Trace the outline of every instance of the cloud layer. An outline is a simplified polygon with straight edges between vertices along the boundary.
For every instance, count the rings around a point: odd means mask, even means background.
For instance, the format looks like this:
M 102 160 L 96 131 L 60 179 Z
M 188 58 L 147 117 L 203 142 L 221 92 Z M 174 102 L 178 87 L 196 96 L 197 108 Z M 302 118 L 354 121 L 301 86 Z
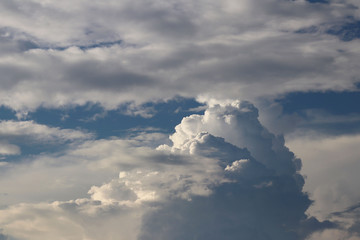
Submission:
M 109 1 L 95 1 L 90 5 L 82 0 L 55 2 L 31 0 L 25 3 L 18 1 L 3 1 L 0 5 L 0 13 L 5 19 L 0 25 L 0 37 L 1 47 L 0 69 L 2 73 L 0 97 L 1 103 L 20 112 L 32 111 L 39 106 L 53 107 L 98 102 L 108 108 L 115 108 L 118 104 L 134 101 L 138 103 L 170 98 L 179 95 L 191 97 L 204 97 L 253 99 L 297 90 L 352 89 L 358 80 L 357 75 L 358 49 L 356 41 L 345 42 L 323 31 L 298 31 L 315 25 L 320 29 L 348 23 L 347 16 L 359 17 L 356 1 L 332 1 L 328 4 L 315 4 L 304 0 L 290 1 L 277 0 L 257 1 L 186 1 Z

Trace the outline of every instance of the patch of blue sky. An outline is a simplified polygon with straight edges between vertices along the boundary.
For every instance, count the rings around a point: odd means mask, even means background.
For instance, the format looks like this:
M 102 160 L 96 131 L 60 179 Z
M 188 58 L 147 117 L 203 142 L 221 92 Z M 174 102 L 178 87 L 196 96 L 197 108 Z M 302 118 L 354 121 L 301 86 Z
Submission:
M 320 109 L 336 115 L 343 115 L 347 114 L 356 113 L 360 114 L 360 92 L 358 91 L 351 92 L 349 91 L 340 92 L 330 91 L 324 92 L 295 92 L 287 94 L 284 98 L 279 99 L 275 100 L 282 105 L 284 113 L 291 113 L 298 112 L 302 110 L 313 109 Z
M 339 37 L 342 41 L 351 41 L 360 38 L 360 21 L 353 21 L 351 22 L 350 22 L 340 26 L 335 26 L 327 30 L 326 33 L 331 35 L 335 35 Z
M 311 27 L 302 28 L 294 32 L 296 33 L 303 34 L 307 33 L 309 34 L 318 32 L 318 27 L 316 26 L 309 26 Z
M 354 86 L 359 90 L 360 90 L 360 82 L 356 82 L 355 84 L 354 82 Z
M 5 120 L 14 120 L 18 119 L 16 117 L 16 112 L 11 109 L 4 106 L 0 106 L 0 121 Z
M 95 138 L 98 139 L 113 137 L 124 137 L 144 131 L 158 131 L 167 134 L 173 133 L 175 126 L 181 122 L 184 117 L 194 113 L 203 114 L 202 105 L 195 100 L 196 99 L 178 97 L 164 102 L 152 103 L 147 103 L 142 106 L 144 109 L 149 108 L 154 110 L 152 117 L 145 118 L 139 115 L 131 115 L 128 109 L 129 105 L 121 105 L 118 109 L 107 111 L 98 104 L 89 103 L 83 106 L 70 107 L 59 109 L 38 108 L 35 112 L 30 112 L 25 120 L 31 120 L 39 124 L 45 125 L 49 127 L 56 127 L 62 129 L 71 129 L 82 130 L 86 132 L 93 133 Z M 15 162 L 30 158 L 34 155 L 38 155 L 44 153 L 60 153 L 67 148 L 70 141 L 59 144 L 52 143 L 31 141 L 31 139 L 8 138 L 4 137 L 6 141 L 21 148 L 21 155 L 16 155 L 0 156 L 2 161 Z M 17 121 L 15 112 L 1 105 L 0 110 L 0 121 L 12 120 Z
M 307 0 L 308 2 L 313 3 L 319 3 L 328 4 L 329 2 L 329 0 Z
M 18 40 L 17 43 L 19 50 L 24 51 L 30 50 L 33 49 L 43 49 L 47 50 L 52 49 L 60 51 L 63 51 L 71 47 L 76 47 L 84 51 L 91 49 L 98 48 L 106 48 L 111 47 L 115 45 L 120 45 L 124 42 L 122 40 L 112 41 L 93 43 L 89 44 L 79 45 L 73 44 L 75 45 L 57 46 L 51 46 L 40 44 L 38 44 L 32 41 Z
M 77 47 L 82 50 L 86 50 L 96 48 L 105 48 L 110 47 L 115 45 L 119 45 L 123 43 L 123 41 L 121 40 L 117 40 L 115 41 L 109 41 L 93 43 L 86 45 L 73 45 L 61 47 L 55 47 L 53 48 L 49 47 L 45 48 L 48 49 L 65 50 L 69 48 L 70 47 Z
M 356 21 L 351 17 L 349 17 L 348 22 L 344 24 L 340 25 L 335 25 L 328 27 L 327 28 L 324 32 L 327 34 L 336 36 L 341 40 L 346 42 L 355 40 L 360 38 L 360 21 Z M 294 33 L 303 34 L 314 34 L 319 32 L 319 27 L 317 26 L 311 26 L 299 29 Z
M 0 157 L 0 161 L 5 162 L 18 163 L 30 160 L 34 157 L 38 157 L 39 155 L 46 154 L 55 154 L 60 155 L 68 148 L 68 144 L 55 144 L 33 143 L 30 141 L 25 141 L 21 142 L 15 143 L 21 150 L 21 153 L 17 155 L 3 155 Z
M 200 110 L 190 111 L 192 109 L 203 106 L 194 99 L 178 97 L 165 102 L 149 103 L 142 105 L 143 109 L 150 108 L 154 110 L 153 116 L 145 118 L 139 115 L 132 115 L 127 113 L 129 105 L 121 105 L 118 109 L 106 111 L 101 105 L 89 103 L 83 106 L 78 106 L 70 108 L 56 109 L 51 109 L 41 108 L 34 112 L 28 113 L 28 118 L 40 124 L 44 124 L 49 126 L 70 129 L 82 129 L 96 134 L 96 138 L 105 138 L 113 136 L 122 137 L 126 135 L 131 129 L 144 128 L 157 128 L 166 133 L 172 133 L 175 126 L 181 122 L 182 118 L 193 113 L 204 113 Z
M 348 121 L 344 120 L 343 122 L 313 122 L 311 121 L 305 122 L 299 126 L 299 129 L 306 130 L 311 130 L 326 135 L 332 135 L 336 136 L 345 135 L 356 135 L 360 133 L 360 117 L 356 120 L 352 121 Z
M 0 42 L 11 42 L 15 40 L 17 46 L 20 51 L 25 51 L 33 49 L 53 49 L 61 51 L 65 50 L 71 47 L 77 47 L 84 51 L 89 49 L 98 48 L 106 48 L 111 46 L 124 44 L 124 40 L 100 41 L 96 41 L 79 44 L 74 43 L 74 44 L 60 46 L 52 45 L 35 38 L 32 36 L 22 32 L 20 33 L 15 29 L 7 27 L 0 27 Z M 25 39 L 16 39 L 16 36 L 21 36 Z
M 288 94 L 284 97 L 275 101 L 283 107 L 283 115 L 288 115 L 295 114 L 303 119 L 297 127 L 300 129 L 314 131 L 329 135 L 333 135 L 356 134 L 360 133 L 360 107 L 358 103 L 360 102 L 360 92 L 356 91 L 352 92 L 339 92 L 329 91 L 325 92 L 295 92 Z

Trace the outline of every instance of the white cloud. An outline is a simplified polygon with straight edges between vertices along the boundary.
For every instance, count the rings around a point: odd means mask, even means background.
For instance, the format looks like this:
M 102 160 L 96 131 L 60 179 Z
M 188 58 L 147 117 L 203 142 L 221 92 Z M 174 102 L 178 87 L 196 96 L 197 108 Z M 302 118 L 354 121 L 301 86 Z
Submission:
M 190 140 L 199 132 L 204 131 L 216 136 L 225 138 L 228 142 L 242 148 L 248 148 L 256 160 L 262 163 L 269 168 L 274 170 L 281 174 L 294 174 L 297 169 L 297 161 L 294 156 L 283 144 L 283 139 L 279 136 L 275 136 L 262 126 L 258 119 L 258 110 L 251 104 L 247 102 L 234 102 L 223 106 L 217 104 L 207 109 L 203 115 L 192 115 L 183 119 L 181 123 L 175 128 L 177 132 L 170 137 L 174 144 L 174 148 L 180 149 L 184 146 L 191 144 Z

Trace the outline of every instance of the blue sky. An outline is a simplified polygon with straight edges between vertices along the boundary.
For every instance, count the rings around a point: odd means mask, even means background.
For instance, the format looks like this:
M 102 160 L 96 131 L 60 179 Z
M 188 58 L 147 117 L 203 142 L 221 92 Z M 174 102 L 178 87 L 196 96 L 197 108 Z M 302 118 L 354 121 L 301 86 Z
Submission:
M 0 240 L 99 240 L 178 240 L 182 239 L 215 240 L 221 239 L 296 240 L 360 240 L 360 192 L 358 188 L 360 164 L 360 99 L 359 78 L 360 4 L 354 0 L 266 0 L 217 1 L 209 0 L 94 1 L 90 4 L 85 1 L 4 0 L 0 2 L 0 147 Z

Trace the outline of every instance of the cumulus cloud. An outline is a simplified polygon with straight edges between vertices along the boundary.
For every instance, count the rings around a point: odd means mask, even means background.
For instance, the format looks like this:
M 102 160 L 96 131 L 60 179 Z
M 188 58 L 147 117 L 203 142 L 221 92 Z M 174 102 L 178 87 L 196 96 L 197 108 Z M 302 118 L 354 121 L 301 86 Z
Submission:
M 303 179 L 299 172 L 299 161 L 284 145 L 282 140 L 269 132 L 259 123 L 256 108 L 248 102 L 235 102 L 230 104 L 216 105 L 208 108 L 203 115 L 192 115 L 184 119 L 176 128 L 174 134 L 170 136 L 172 143 L 161 145 L 157 149 L 144 145 L 144 140 L 130 139 L 112 139 L 86 140 L 83 144 L 73 145 L 63 153 L 42 155 L 13 168 L 9 166 L 2 170 L 1 188 L 9 192 L 7 196 L 8 200 L 0 211 L 0 224 L 3 229 L 3 234 L 19 239 L 47 239 L 52 235 L 57 239 L 192 239 L 232 239 L 239 237 L 253 239 L 303 239 L 316 230 L 322 230 L 335 227 L 329 222 L 320 222 L 314 218 L 308 218 L 305 212 L 312 202 L 302 190 Z M 30 182 L 35 188 L 27 186 L 24 182 Z M 255 145 L 259 141 L 262 151 Z M 279 162 L 286 166 L 280 168 Z M 269 156 L 264 158 L 264 152 Z M 36 197 L 31 197 L 36 192 Z
M 232 239 L 239 236 L 250 239 L 303 239 L 311 230 L 305 228 L 307 218 L 304 212 L 312 202 L 302 191 L 303 178 L 297 173 L 299 161 L 276 137 L 261 126 L 257 119 L 257 109 L 251 104 L 247 102 L 235 102 L 231 104 L 216 105 L 207 109 L 203 115 L 192 115 L 184 119 L 176 128 L 176 132 L 170 137 L 173 142 L 173 147 L 159 146 L 161 150 L 167 149 L 173 152 L 185 152 L 195 155 L 200 155 L 217 158 L 227 181 L 213 188 L 213 193 L 208 197 L 194 196 L 191 201 L 180 199 L 168 202 L 156 210 L 145 215 L 142 231 L 139 239 L 187 239 L 191 238 L 206 239 Z M 278 168 L 278 162 L 292 166 L 285 168 Z M 319 228 L 324 227 L 316 219 Z M 263 158 L 263 153 L 267 153 L 267 158 Z M 285 211 L 289 214 L 282 215 Z M 232 143 L 227 143 L 224 139 Z M 158 229 L 155 233 L 154 229 Z
M 192 115 L 183 119 L 181 124 L 176 127 L 176 133 L 170 137 L 174 143 L 174 148 L 181 148 L 195 134 L 200 131 L 206 131 L 213 135 L 225 138 L 228 142 L 240 147 L 247 147 L 256 160 L 267 166 L 267 167 L 276 171 L 280 174 L 295 174 L 296 170 L 300 167 L 300 162 L 284 145 L 284 139 L 280 136 L 276 136 L 263 127 L 258 120 L 258 111 L 251 103 L 245 102 L 235 102 L 222 106 L 218 104 L 211 107 L 205 111 L 204 115 Z

